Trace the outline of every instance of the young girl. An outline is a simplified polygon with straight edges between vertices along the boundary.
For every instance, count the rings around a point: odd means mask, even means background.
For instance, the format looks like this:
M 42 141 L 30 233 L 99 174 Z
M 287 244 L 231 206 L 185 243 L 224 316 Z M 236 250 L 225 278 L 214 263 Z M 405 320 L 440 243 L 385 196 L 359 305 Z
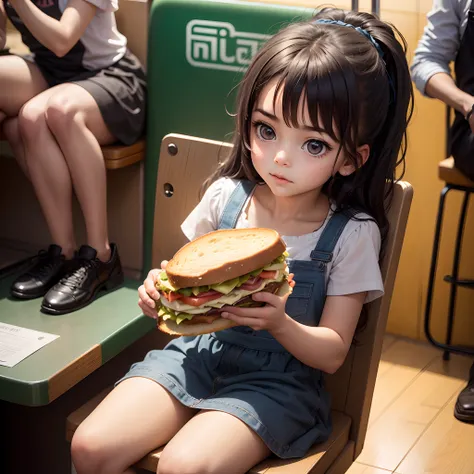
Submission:
M 127 50 L 125 37 L 117 31 L 114 14 L 118 7 L 118 0 L 0 0 L 0 48 L 5 44 L 6 21 L 8 17 L 32 53 L 32 57 L 0 56 L 0 124 L 13 150 L 19 164 L 32 183 L 49 227 L 52 243 L 47 251 L 41 251 L 33 267 L 14 282 L 11 291 L 14 297 L 26 299 L 44 296 L 41 310 L 54 314 L 62 314 L 82 307 L 90 303 L 101 288 L 113 288 L 124 280 L 117 248 L 108 241 L 106 202 L 106 172 L 100 146 L 118 141 L 130 145 L 143 134 L 145 115 L 145 75 L 137 59 Z M 73 187 L 83 211 L 87 233 L 87 245 L 81 246 L 78 253 L 73 229 L 71 201 Z
M 208 335 L 175 339 L 163 349 L 150 352 L 142 363 L 138 362 L 76 432 L 72 444 L 72 457 L 78 474 L 132 473 L 130 466 L 154 448 L 167 443 L 158 464 L 158 473 L 243 473 L 272 453 L 282 458 L 302 457 L 313 444 L 326 440 L 331 430 L 329 398 L 323 387 L 323 372 L 333 373 L 342 365 L 351 344 L 363 305 L 383 293 L 378 254 L 388 225 L 384 205 L 387 184 L 392 183 L 412 100 L 411 84 L 403 48 L 395 37 L 393 29 L 370 14 L 324 9 L 311 21 L 290 25 L 272 38 L 257 54 L 243 79 L 238 100 L 237 127 L 232 155 L 216 172 L 202 200 L 181 226 L 189 240 L 220 227 L 273 227 L 284 237 L 289 255 L 289 265 L 297 285 L 289 298 L 266 293 L 256 294 L 253 299 L 267 304 L 259 309 L 228 307 L 222 316 L 237 322 L 239 326 Z M 160 270 L 152 270 L 139 290 L 139 304 L 145 314 L 156 318 L 155 301 L 159 297 L 154 285 Z

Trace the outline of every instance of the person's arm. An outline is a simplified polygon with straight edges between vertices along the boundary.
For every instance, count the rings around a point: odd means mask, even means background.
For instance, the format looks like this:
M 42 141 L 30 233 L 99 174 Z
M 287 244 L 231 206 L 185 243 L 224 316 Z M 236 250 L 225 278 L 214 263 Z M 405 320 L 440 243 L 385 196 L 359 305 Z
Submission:
M 427 89 L 427 84 L 434 75 L 442 73 L 446 76 L 450 75 L 449 65 L 455 58 L 460 46 L 461 36 L 461 26 L 465 18 L 465 0 L 434 0 L 432 9 L 427 16 L 427 25 L 425 26 L 423 34 L 418 44 L 411 66 L 411 72 L 412 78 L 418 90 L 423 94 L 435 97 L 430 90 Z
M 363 292 L 355 294 L 340 296 L 327 296 L 320 324 L 316 327 L 311 327 L 298 323 L 287 315 L 284 324 L 271 332 L 274 337 L 295 357 L 308 366 L 319 369 L 327 373 L 335 373 L 343 363 L 350 348 L 361 312 L 367 293 Z
M 465 19 L 466 2 L 462 0 L 435 0 L 432 11 L 428 14 L 428 23 L 415 53 L 411 69 L 413 79 L 419 91 L 430 97 L 438 99 L 458 111 L 465 116 L 471 109 L 474 103 L 474 97 L 458 88 L 453 80 L 449 67 L 450 62 L 454 60 L 460 46 L 462 31 L 461 25 Z M 474 117 L 471 117 L 469 123 L 474 133 Z
M 6 44 L 6 14 L 4 8 L 3 2 L 1 0 L 0 3 L 0 49 L 4 49 L 4 48 Z
M 474 97 L 469 94 L 464 92 L 457 87 L 452 77 L 445 73 L 437 73 L 429 79 L 426 85 L 426 93 L 430 96 L 438 99 L 460 112 L 464 117 L 471 110 L 474 103 Z M 474 134 L 474 117 L 472 114 L 469 120 L 471 129 Z
M 40 43 L 59 57 L 66 55 L 82 36 L 95 14 L 97 8 L 90 3 L 83 0 L 70 0 L 59 21 L 47 15 L 34 5 L 34 3 L 28 0 L 10 0 L 10 2 L 30 32 Z

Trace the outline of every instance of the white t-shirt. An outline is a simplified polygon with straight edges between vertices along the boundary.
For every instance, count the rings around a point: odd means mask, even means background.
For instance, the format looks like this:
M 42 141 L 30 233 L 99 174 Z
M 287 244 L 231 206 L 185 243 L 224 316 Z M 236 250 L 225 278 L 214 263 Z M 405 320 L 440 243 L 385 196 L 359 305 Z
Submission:
M 362 292 L 368 292 L 366 302 L 367 303 L 383 295 L 383 283 L 379 265 L 379 256 L 381 244 L 381 236 L 377 224 L 371 220 L 363 221 L 351 219 L 344 229 L 334 249 L 332 261 L 328 264 L 326 273 L 327 295 L 332 296 L 352 294 Z M 226 204 L 239 181 L 228 178 L 221 178 L 213 183 L 208 189 L 200 202 L 182 224 L 181 228 L 186 237 L 190 240 L 217 229 Z M 330 212 L 324 224 L 317 230 L 309 234 L 298 236 L 281 236 L 286 244 L 289 255 L 289 260 L 311 260 L 310 256 L 331 216 Z M 235 228 L 246 228 L 250 227 L 245 211 L 241 212 Z M 369 218 L 366 214 L 357 214 L 357 219 Z
M 114 12 L 118 10 L 118 0 L 84 0 L 97 7 L 97 11 L 79 41 L 83 44 L 85 50 L 82 60 L 82 66 L 88 70 L 96 70 L 108 67 L 122 58 L 126 52 L 127 42 L 126 37 L 119 32 L 117 28 Z M 70 0 L 58 0 L 58 5 L 61 12 L 64 12 Z

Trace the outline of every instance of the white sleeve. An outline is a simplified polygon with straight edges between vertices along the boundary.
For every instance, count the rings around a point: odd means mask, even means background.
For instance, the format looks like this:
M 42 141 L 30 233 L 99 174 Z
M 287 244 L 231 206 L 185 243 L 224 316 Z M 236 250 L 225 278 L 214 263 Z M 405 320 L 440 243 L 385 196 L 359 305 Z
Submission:
M 100 10 L 107 12 L 114 12 L 118 10 L 118 0 L 83 0 L 95 6 Z
M 379 263 L 379 257 L 381 245 L 381 238 L 379 229 L 376 223 L 372 221 L 359 221 L 357 227 L 348 234 L 341 243 L 340 249 L 335 258 L 331 268 L 328 283 L 327 295 L 337 296 L 364 292 L 368 292 L 365 304 L 383 295 L 384 291 L 382 278 Z
M 190 241 L 200 236 L 218 229 L 220 215 L 222 211 L 222 187 L 226 178 L 221 178 L 213 183 L 206 191 L 202 199 L 185 220 L 182 224 L 181 228 L 184 234 Z
M 432 9 L 427 16 L 427 23 L 422 36 L 415 51 L 413 60 L 411 66 L 411 72 L 412 78 L 418 90 L 424 95 L 426 95 L 425 89 L 427 83 L 432 76 L 438 73 L 442 73 L 450 74 L 449 63 L 454 60 L 458 51 L 461 40 L 461 26 L 463 19 L 462 2 L 459 0 L 434 0 Z

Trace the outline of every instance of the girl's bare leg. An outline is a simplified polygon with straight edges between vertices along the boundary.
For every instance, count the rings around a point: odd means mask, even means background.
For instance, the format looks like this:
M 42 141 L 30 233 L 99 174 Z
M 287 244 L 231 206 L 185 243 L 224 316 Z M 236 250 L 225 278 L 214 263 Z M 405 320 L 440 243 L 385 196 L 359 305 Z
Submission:
M 73 462 L 78 474 L 128 474 L 131 466 L 152 450 L 168 442 L 194 415 L 196 411 L 181 404 L 160 385 L 149 379 L 134 377 L 121 382 L 104 400 L 78 428 L 73 438 L 71 448 Z
M 165 447 L 159 461 L 157 474 L 244 474 L 252 467 L 270 455 L 270 451 L 263 441 L 255 432 L 239 419 L 227 413 L 215 411 L 201 411 L 185 425 Z
M 55 93 L 49 99 L 46 110 L 46 121 L 66 160 L 71 176 L 74 189 L 84 215 L 86 225 L 88 244 L 97 250 L 97 257 L 103 261 L 108 261 L 110 257 L 110 249 L 108 237 L 107 219 L 106 184 L 106 171 L 101 146 L 112 143 L 116 140 L 105 124 L 98 106 L 94 99 L 87 91 L 77 84 L 63 84 L 55 88 Z

